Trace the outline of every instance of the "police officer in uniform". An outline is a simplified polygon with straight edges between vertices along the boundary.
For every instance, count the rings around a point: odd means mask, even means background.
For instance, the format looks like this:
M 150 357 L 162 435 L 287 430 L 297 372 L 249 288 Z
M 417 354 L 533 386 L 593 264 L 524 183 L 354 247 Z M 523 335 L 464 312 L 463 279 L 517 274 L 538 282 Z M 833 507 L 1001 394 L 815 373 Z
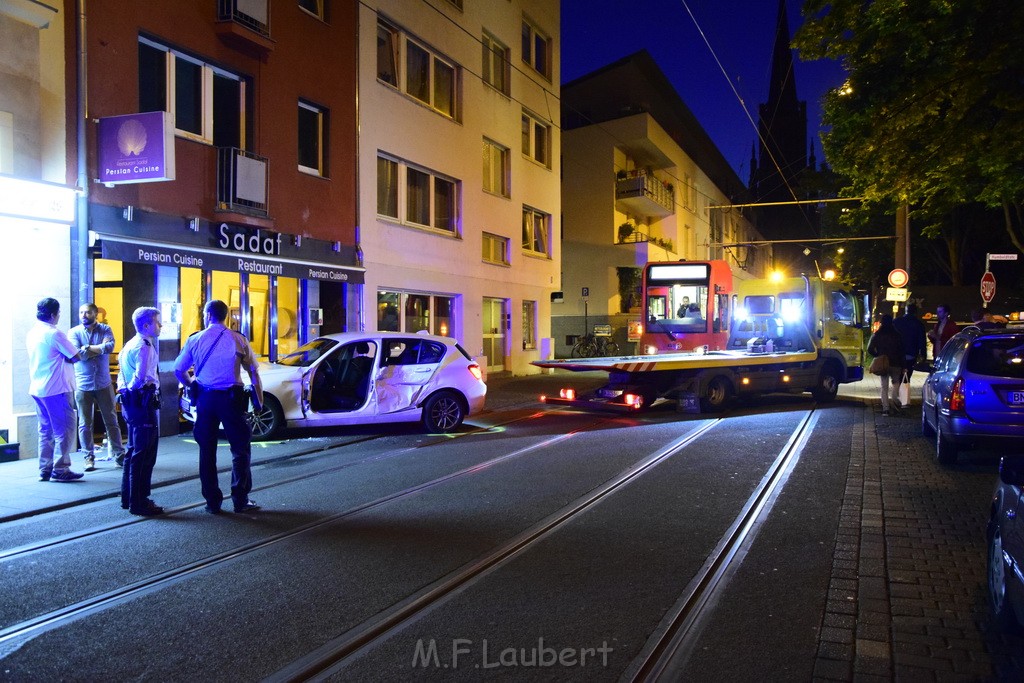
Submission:
M 211 300 L 203 308 L 205 329 L 189 338 L 175 363 L 175 375 L 188 391 L 199 391 L 193 434 L 199 446 L 199 473 L 207 512 L 219 515 L 224 497 L 218 482 L 216 458 L 218 427 L 223 424 L 232 455 L 231 497 L 235 513 L 256 511 L 260 508 L 248 495 L 252 487 L 250 464 L 251 456 L 251 427 L 246 418 L 250 398 L 242 383 L 240 371 L 244 369 L 249 377 L 253 388 L 252 401 L 257 410 L 263 404 L 263 394 L 256 356 L 246 338 L 225 326 L 228 313 L 228 306 L 222 300 Z
M 157 346 L 162 323 L 160 310 L 149 307 L 140 307 L 135 310 L 132 317 L 137 334 L 125 344 L 119 355 L 118 396 L 129 432 L 129 446 L 123 462 L 121 493 L 121 506 L 135 515 L 150 516 L 162 514 L 164 510 L 150 499 L 151 479 L 159 444 L 159 377 L 158 373 L 159 355 Z

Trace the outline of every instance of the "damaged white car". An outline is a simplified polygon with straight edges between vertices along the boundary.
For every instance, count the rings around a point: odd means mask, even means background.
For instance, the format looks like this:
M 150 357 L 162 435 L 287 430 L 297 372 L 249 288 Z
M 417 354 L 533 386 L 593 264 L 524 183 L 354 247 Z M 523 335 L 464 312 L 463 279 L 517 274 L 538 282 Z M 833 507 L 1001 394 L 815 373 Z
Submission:
M 260 412 L 252 414 L 253 438 L 261 441 L 278 437 L 285 427 L 311 427 L 420 421 L 426 430 L 433 433 L 446 433 L 457 429 L 466 417 L 481 412 L 485 402 L 486 390 L 481 368 L 453 338 L 388 332 L 366 333 L 352 332 L 319 337 L 273 363 L 260 363 L 260 374 L 264 388 L 265 404 Z M 183 416 L 190 421 L 196 420 L 194 406 L 183 396 L 180 403 Z

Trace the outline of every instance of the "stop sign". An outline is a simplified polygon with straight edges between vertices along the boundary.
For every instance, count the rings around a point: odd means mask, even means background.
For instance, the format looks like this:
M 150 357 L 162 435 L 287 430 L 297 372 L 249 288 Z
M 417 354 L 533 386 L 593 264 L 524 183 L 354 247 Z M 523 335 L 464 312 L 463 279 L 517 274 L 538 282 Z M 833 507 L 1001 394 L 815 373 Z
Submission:
M 990 303 L 994 298 L 996 290 L 996 280 L 991 271 L 986 271 L 981 279 L 980 288 L 981 297 L 986 304 Z

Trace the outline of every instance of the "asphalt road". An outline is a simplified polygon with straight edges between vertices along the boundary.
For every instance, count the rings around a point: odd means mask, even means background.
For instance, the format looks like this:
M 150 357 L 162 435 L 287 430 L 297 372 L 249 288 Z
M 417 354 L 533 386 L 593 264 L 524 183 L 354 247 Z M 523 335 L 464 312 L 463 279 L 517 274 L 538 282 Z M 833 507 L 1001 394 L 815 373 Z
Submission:
M 780 396 L 734 409 L 723 420 L 656 409 L 644 415 L 612 416 L 543 409 L 531 397 L 552 382 L 542 377 L 488 397 L 491 410 L 457 436 L 430 436 L 406 427 L 320 453 L 271 462 L 254 470 L 260 513 L 213 516 L 202 513 L 194 481 L 160 489 L 160 502 L 173 514 L 129 523 L 106 502 L 10 523 L 13 532 L 0 539 L 4 591 L 0 604 L 0 680 L 302 680 L 314 668 L 330 680 L 616 680 L 633 675 L 644 655 L 656 649 L 672 615 L 803 420 L 812 414 L 812 426 L 720 586 L 697 617 L 669 671 L 670 678 L 807 680 L 820 676 L 823 646 L 836 594 L 836 561 L 845 550 L 846 505 L 865 407 L 859 400 L 842 400 L 817 410 L 809 397 Z M 992 483 L 990 467 L 947 480 L 973 497 Z M 964 570 L 962 590 L 977 593 L 977 575 Z M 958 538 L 968 551 L 982 548 L 984 539 Z M 924 442 L 906 442 L 908 454 L 928 447 Z M 25 539 L 53 543 L 30 550 Z

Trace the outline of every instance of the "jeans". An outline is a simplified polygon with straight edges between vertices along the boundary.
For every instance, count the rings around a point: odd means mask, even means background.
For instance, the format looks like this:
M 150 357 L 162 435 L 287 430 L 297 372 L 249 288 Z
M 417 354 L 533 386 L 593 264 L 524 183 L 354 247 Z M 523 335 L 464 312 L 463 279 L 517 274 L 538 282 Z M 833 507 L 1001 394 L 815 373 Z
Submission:
M 43 397 L 33 396 L 38 420 L 38 436 L 39 470 L 41 475 L 62 472 L 71 468 L 71 459 L 70 454 L 74 443 L 76 422 L 75 408 L 72 392 Z M 59 459 L 54 462 L 55 444 L 60 453 Z
M 77 390 L 75 395 L 79 413 L 79 441 L 80 449 L 88 455 L 94 455 L 93 423 L 94 419 L 94 408 L 99 407 L 107 435 L 110 443 L 111 455 L 116 456 L 123 453 L 122 437 L 115 410 L 113 385 L 109 385 L 101 389 L 90 391 Z

